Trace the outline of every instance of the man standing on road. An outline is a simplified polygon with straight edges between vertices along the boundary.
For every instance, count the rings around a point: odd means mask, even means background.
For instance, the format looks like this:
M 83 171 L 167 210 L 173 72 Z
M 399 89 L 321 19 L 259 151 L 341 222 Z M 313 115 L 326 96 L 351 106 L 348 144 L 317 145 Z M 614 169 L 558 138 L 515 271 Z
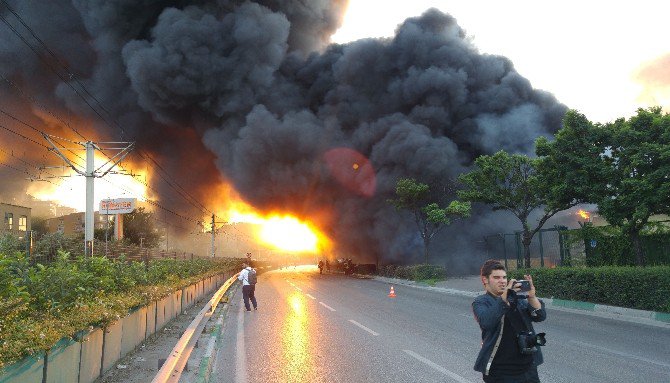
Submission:
M 480 274 L 486 293 L 475 298 L 472 305 L 475 318 L 482 330 L 482 346 L 473 369 L 483 374 L 483 381 L 489 383 L 493 382 L 540 383 L 537 368 L 543 361 L 541 350 L 536 346 L 522 350 L 518 337 L 521 332 L 528 331 L 535 335 L 532 322 L 539 322 L 546 319 L 545 304 L 536 297 L 536 293 L 531 275 L 524 275 L 525 280 L 529 281 L 530 287 L 527 297 L 515 294 L 520 290 L 520 284 L 513 279 L 508 281 L 505 267 L 499 262 L 495 260 L 488 260 L 483 264 Z
M 243 284 L 242 288 L 244 304 L 247 312 L 251 311 L 249 300 L 251 300 L 254 310 L 257 310 L 257 302 L 255 296 L 256 271 L 251 268 L 247 262 L 243 262 L 243 269 L 239 274 L 238 278 Z

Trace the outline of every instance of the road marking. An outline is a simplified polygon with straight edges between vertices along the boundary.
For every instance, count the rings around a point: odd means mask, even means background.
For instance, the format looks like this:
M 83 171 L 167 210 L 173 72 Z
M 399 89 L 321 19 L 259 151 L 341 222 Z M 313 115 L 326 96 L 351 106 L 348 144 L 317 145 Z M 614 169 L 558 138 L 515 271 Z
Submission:
M 317 299 L 315 297 L 307 293 L 305 295 L 312 299 Z
M 336 311 L 335 309 L 322 302 L 320 302 L 318 303 L 325 307 L 331 311 Z
M 598 346 L 584 342 L 572 340 L 570 342 L 586 347 L 605 352 L 637 360 L 656 365 L 667 368 L 670 368 L 670 364 L 663 363 L 642 357 L 637 356 L 623 352 L 616 351 L 603 347 Z
M 235 383 L 247 383 L 246 357 L 244 339 L 244 321 L 245 309 L 241 305 L 238 315 L 237 339 L 236 362 Z
M 296 289 L 302 292 L 303 291 L 300 287 L 294 286 L 295 288 Z
M 349 320 L 349 322 L 350 322 L 364 330 L 368 332 L 374 336 L 378 336 L 379 334 L 363 325 L 354 320 Z
M 289 282 L 290 285 L 294 287 L 296 286 L 291 282 Z
M 473 383 L 466 379 L 461 376 L 446 369 L 429 360 L 414 352 L 410 350 L 403 350 L 404 352 L 425 364 L 440 372 L 461 383 Z

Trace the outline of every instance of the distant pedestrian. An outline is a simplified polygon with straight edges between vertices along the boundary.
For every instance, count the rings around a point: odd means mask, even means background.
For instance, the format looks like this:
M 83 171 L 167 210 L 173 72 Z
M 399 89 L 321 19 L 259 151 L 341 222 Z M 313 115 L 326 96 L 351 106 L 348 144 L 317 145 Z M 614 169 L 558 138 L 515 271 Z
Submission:
M 250 266 L 247 262 L 243 262 L 243 269 L 239 274 L 238 278 L 243 284 L 242 288 L 244 304 L 247 312 L 251 311 L 251 309 L 249 301 L 251 300 L 254 310 L 257 310 L 257 301 L 255 297 L 255 287 L 257 279 L 256 274 L 256 270 L 250 267 Z
M 327 272 L 330 273 L 330 263 L 328 259 L 326 259 L 325 264 Z
M 320 269 L 320 274 L 323 274 L 323 270 L 324 264 L 323 260 L 319 260 L 318 265 L 319 271 Z

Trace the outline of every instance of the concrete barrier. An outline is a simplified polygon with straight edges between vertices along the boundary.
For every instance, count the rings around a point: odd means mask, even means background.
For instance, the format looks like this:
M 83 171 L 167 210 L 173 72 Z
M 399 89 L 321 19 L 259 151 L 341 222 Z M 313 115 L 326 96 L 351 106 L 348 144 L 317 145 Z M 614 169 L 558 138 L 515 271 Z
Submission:
M 89 332 L 88 332 L 81 337 L 81 357 L 79 367 L 79 383 L 90 383 L 96 380 L 100 375 L 102 358 L 103 342 L 103 329 L 97 328 Z
M 227 280 L 226 274 L 210 277 L 177 291 L 162 299 L 132 311 L 127 316 L 103 329 L 99 328 L 82 331 L 75 340 L 68 338 L 63 338 L 46 353 L 41 352 L 23 359 L 0 370 L 0 383 L 42 383 L 46 377 L 46 382 L 68 382 L 91 383 L 115 365 L 118 360 L 132 351 L 146 339 L 164 327 L 168 322 L 218 288 Z
M 68 338 L 63 338 L 54 346 L 48 352 L 46 375 L 46 383 L 78 382 L 81 347 L 81 343 Z
M 168 303 L 168 296 L 156 302 L 157 305 L 156 310 L 156 317 L 155 332 L 159 331 L 164 327 L 167 322 L 167 316 L 169 315 L 166 307 Z
M 145 339 L 152 335 L 156 332 L 156 312 L 157 302 L 152 302 L 147 306 L 146 317 L 146 326 Z
M 101 366 L 101 375 L 112 367 L 116 361 L 118 361 L 121 357 L 122 325 L 122 321 L 118 321 L 109 325 L 104 329 L 103 346 L 103 350 Z
M 4 367 L 0 372 L 0 383 L 42 383 L 44 371 L 44 353 L 40 352 L 32 356 L 28 356 L 20 361 L 9 366 Z
M 175 318 L 182 313 L 182 309 L 181 302 L 182 292 L 181 290 L 177 290 L 171 295 L 172 307 L 172 314 L 171 319 Z
M 122 337 L 120 353 L 122 357 L 132 350 L 144 341 L 146 332 L 146 317 L 147 307 L 140 307 L 121 320 L 122 324 Z

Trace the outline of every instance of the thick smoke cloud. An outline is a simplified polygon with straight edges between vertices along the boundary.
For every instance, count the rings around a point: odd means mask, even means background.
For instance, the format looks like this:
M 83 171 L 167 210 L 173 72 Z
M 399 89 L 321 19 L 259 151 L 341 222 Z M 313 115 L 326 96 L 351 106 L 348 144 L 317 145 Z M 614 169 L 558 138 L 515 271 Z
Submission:
M 416 252 L 420 245 L 412 221 L 387 205 L 399 177 L 412 177 L 435 185 L 438 190 L 452 191 L 453 178 L 467 169 L 477 155 L 503 150 L 532 154 L 535 137 L 552 135 L 559 127 L 566 108 L 549 93 L 533 89 L 529 81 L 516 72 L 508 58 L 478 53 L 454 18 L 434 9 L 404 22 L 390 39 L 366 39 L 342 45 L 326 43 L 341 22 L 346 1 L 262 1 L 187 1 L 55 2 L 65 12 L 60 27 L 72 40 L 48 38 L 49 9 L 17 2 L 16 7 L 60 54 L 71 54 L 78 73 L 115 118 L 144 149 L 158 154 L 178 178 L 187 176 L 197 195 L 203 195 L 224 177 L 231 182 L 246 200 L 261 209 L 288 211 L 305 218 L 315 218 L 337 244 L 337 250 L 370 261 L 400 259 Z M 325 162 L 324 153 L 337 148 L 351 148 L 366 156 L 375 170 L 375 194 L 364 196 L 339 183 Z M 92 116 L 79 97 L 46 75 L 32 90 L 62 107 L 85 116 Z M 3 63 L 13 56 L 30 57 L 7 29 L 1 29 L 0 58 Z M 205 171 L 196 174 L 181 163 L 205 147 L 214 155 Z M 27 69 L 40 67 L 36 61 L 2 66 L 13 79 L 29 79 Z M 112 135 L 119 133 L 101 124 L 99 130 Z M 445 238 L 466 235 L 453 228 Z

